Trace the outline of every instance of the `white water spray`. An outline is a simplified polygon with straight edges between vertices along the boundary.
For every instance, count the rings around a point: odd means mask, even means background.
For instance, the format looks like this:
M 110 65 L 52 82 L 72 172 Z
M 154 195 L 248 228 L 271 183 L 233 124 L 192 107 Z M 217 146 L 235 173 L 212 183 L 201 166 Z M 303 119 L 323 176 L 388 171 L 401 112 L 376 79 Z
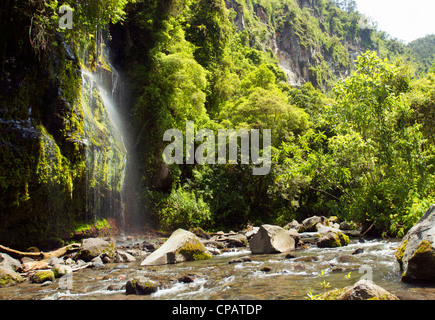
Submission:
M 98 65 L 95 72 L 82 68 L 82 103 L 84 115 L 84 129 L 87 143 L 86 154 L 86 220 L 96 220 L 106 218 L 113 218 L 117 220 L 122 230 L 125 230 L 125 216 L 124 185 L 127 154 L 124 142 L 125 136 L 125 128 L 114 98 L 119 83 L 119 75 L 113 67 L 108 62 L 102 44 L 100 47 L 103 63 Z

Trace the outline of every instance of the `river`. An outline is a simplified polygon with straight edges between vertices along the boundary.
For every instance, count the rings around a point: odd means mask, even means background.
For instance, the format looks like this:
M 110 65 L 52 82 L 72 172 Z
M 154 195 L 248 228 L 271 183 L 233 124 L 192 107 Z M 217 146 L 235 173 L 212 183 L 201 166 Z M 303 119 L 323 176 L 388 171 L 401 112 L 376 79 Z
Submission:
M 342 288 L 353 284 L 363 277 L 372 278 L 375 283 L 402 299 L 409 300 L 435 300 L 435 287 L 427 287 L 405 284 L 400 281 L 400 269 L 395 257 L 395 250 L 399 243 L 397 240 L 385 240 L 374 239 L 361 242 L 354 240 L 347 247 L 328 249 L 320 249 L 315 246 L 297 250 L 292 253 L 295 257 L 289 259 L 286 254 L 264 255 L 252 255 L 246 247 L 221 254 L 209 260 L 189 262 L 155 267 L 140 267 L 140 261 L 127 264 L 106 264 L 103 268 L 82 270 L 74 273 L 69 286 L 60 290 L 58 279 L 49 285 L 32 284 L 28 281 L 15 286 L 0 289 L 0 299 L 25 300 L 35 299 L 52 300 L 64 299 L 81 300 L 213 300 L 221 299 L 230 300 L 306 300 L 308 291 L 314 295 L 323 293 L 325 289 L 319 284 L 322 282 L 329 283 L 329 289 Z M 161 282 L 162 286 L 157 292 L 149 296 L 126 295 L 123 286 L 129 279 L 142 275 Z M 230 264 L 229 261 L 246 256 L 252 261 Z M 187 275 L 194 281 L 189 283 L 179 282 L 179 278 Z M 358 248 L 361 253 L 352 255 Z

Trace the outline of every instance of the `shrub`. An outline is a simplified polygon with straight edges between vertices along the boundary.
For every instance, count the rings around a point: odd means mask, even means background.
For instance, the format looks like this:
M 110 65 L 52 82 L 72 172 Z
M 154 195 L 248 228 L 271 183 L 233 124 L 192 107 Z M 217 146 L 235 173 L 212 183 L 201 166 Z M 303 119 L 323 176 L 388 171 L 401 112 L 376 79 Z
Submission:
M 169 196 L 161 201 L 159 213 L 160 227 L 166 231 L 171 231 L 180 228 L 188 229 L 194 227 L 207 227 L 211 216 L 210 209 L 207 203 L 203 201 L 202 197 L 198 196 L 197 197 L 193 191 L 188 191 L 182 188 L 175 190 L 173 190 Z

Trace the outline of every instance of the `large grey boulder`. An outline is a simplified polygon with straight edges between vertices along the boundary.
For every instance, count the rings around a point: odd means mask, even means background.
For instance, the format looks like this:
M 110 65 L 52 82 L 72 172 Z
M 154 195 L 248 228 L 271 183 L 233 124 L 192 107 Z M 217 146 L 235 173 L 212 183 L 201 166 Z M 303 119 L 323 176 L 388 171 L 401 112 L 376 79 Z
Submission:
M 99 238 L 87 238 L 89 239 L 84 239 L 79 250 L 76 254 L 75 259 L 78 260 L 80 259 L 88 262 L 97 257 L 103 254 L 107 255 L 111 258 L 115 258 L 115 245 L 113 242 L 109 242 L 103 239 Z
M 196 235 L 188 231 L 181 229 L 179 229 L 172 233 L 171 237 L 158 249 L 145 258 L 142 262 L 140 266 L 151 266 L 168 264 L 172 264 L 185 261 L 201 260 L 210 259 L 211 257 L 204 245 Z
M 396 257 L 400 265 L 402 272 L 402 281 L 407 282 L 428 282 L 435 283 L 435 205 L 432 205 L 430 208 L 417 223 L 414 227 L 410 229 L 403 239 L 396 253 Z
M 262 254 L 281 253 L 295 250 L 296 242 L 294 238 L 289 234 L 289 232 L 278 226 L 268 225 L 262 225 L 259 229 L 257 233 L 249 239 L 249 245 L 250 249 L 253 254 Z

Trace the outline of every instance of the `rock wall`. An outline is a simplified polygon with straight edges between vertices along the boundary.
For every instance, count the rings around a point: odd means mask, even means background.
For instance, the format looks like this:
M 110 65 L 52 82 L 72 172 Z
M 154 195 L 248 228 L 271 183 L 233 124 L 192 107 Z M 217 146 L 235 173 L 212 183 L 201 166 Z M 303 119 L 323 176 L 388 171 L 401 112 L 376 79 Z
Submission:
M 262 23 L 267 31 L 267 35 L 263 44 L 265 50 L 271 50 L 279 60 L 279 65 L 286 74 L 289 83 L 295 86 L 299 86 L 310 81 L 314 85 L 320 87 L 325 87 L 327 78 L 335 77 L 338 78 L 348 76 L 353 66 L 353 62 L 359 54 L 368 49 L 356 41 L 341 41 L 340 50 L 346 50 L 346 56 L 342 62 L 337 61 L 333 48 L 325 49 L 320 43 L 316 43 L 316 39 L 312 39 L 311 44 L 304 43 L 301 37 L 300 30 L 296 30 L 292 22 L 293 18 L 289 18 L 282 23 L 281 26 L 276 26 L 267 15 L 266 9 L 259 5 L 254 4 L 252 9 L 257 25 Z M 226 0 L 227 8 L 235 11 L 234 23 L 239 31 L 248 30 L 253 27 L 253 23 L 249 24 L 244 17 L 248 9 L 235 0 Z M 310 0 L 301 0 L 296 2 L 301 9 L 307 9 L 315 19 L 322 19 L 314 2 Z M 328 70 L 330 74 L 326 74 Z
M 94 90 L 90 91 L 94 97 L 93 104 L 81 94 L 83 86 L 81 68 L 72 48 L 68 47 L 60 33 L 41 56 L 34 54 L 27 39 L 28 35 L 24 32 L 14 42 L 23 44 L 22 48 L 14 48 L 9 41 L 2 64 L 2 72 L 0 80 L 0 173 L 0 244 L 24 250 L 31 246 L 37 246 L 41 249 L 59 246 L 64 238 L 68 236 L 76 224 L 85 221 L 90 221 L 97 215 L 89 214 L 90 210 L 98 210 L 105 217 L 113 210 L 117 210 L 122 206 L 120 184 L 123 162 L 117 154 L 116 139 L 102 104 L 102 100 Z M 89 199 L 90 195 L 99 201 L 90 203 Z M 95 164 L 91 168 L 91 159 Z

